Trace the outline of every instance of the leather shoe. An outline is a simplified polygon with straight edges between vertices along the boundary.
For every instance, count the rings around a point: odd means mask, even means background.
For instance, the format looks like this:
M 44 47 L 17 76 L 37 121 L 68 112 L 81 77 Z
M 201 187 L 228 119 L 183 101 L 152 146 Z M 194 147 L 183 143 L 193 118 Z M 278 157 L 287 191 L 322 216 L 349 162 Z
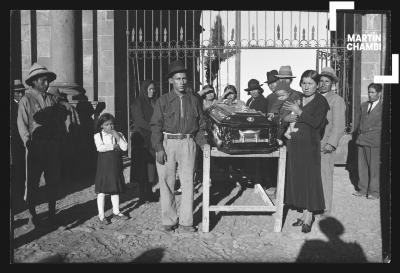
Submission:
M 176 225 L 162 225 L 162 229 L 165 231 L 169 231 L 167 232 L 172 231 L 176 228 Z
M 101 226 L 105 226 L 110 224 L 110 220 L 108 218 L 104 217 L 102 221 L 100 218 L 97 218 L 98 222 L 100 225 Z
M 312 218 L 310 225 L 306 224 L 303 224 L 302 226 L 302 230 L 300 230 L 304 233 L 309 233 L 311 230 L 312 225 L 315 219 L 313 215 Z
M 380 198 L 372 195 L 368 195 L 367 198 L 367 199 L 372 200 L 377 200 Z
M 366 195 L 358 191 L 356 191 L 351 194 L 358 197 L 362 197 Z
M 196 230 L 193 226 L 189 226 L 179 225 L 179 229 L 180 231 L 189 232 L 196 232 Z
M 115 218 L 117 220 L 128 220 L 129 218 L 129 217 L 121 213 L 117 214 L 113 214 L 113 218 Z
M 302 219 L 298 218 L 297 217 L 297 221 L 292 224 L 292 226 L 302 226 L 304 222 Z

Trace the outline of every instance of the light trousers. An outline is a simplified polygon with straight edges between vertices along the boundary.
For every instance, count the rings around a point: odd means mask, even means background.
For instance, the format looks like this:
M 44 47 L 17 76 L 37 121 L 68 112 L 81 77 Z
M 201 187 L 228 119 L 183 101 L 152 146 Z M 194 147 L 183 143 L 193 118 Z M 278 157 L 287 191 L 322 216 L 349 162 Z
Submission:
M 185 226 L 193 226 L 193 184 L 194 168 L 196 152 L 196 144 L 192 138 L 182 139 L 168 139 L 164 138 L 163 144 L 167 157 L 167 161 L 162 165 L 156 162 L 156 165 L 159 179 L 160 191 L 161 215 L 162 225 L 174 225 L 178 223 Z M 181 201 L 179 209 L 179 218 L 178 216 L 177 205 L 174 192 L 176 179 L 176 169 L 178 171 L 182 192 L 181 197 Z M 178 164 L 178 168 L 176 168 L 176 163 Z

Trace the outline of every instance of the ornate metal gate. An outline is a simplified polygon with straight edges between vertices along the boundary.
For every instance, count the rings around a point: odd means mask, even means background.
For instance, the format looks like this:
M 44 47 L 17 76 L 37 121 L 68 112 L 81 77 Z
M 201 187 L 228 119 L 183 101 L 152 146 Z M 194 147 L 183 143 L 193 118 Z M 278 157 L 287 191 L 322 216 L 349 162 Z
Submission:
M 349 63 L 351 59 L 343 44 L 337 41 L 329 32 L 328 12 L 263 11 L 160 10 L 129 10 L 127 14 L 127 21 L 126 32 L 128 40 L 128 101 L 138 95 L 141 82 L 146 79 L 152 79 L 156 81 L 159 89 L 162 93 L 169 92 L 170 87 L 165 76 L 169 62 L 178 59 L 183 60 L 190 71 L 189 80 L 189 86 L 195 91 L 199 90 L 200 86 L 210 82 L 216 86 L 218 91 L 229 82 L 229 75 L 237 75 L 230 81 L 240 88 L 240 56 L 242 49 L 317 49 L 316 60 L 316 71 L 325 66 L 331 66 L 337 71 L 340 81 L 337 87 L 338 94 L 342 96 L 347 104 L 346 125 L 350 127 L 352 116 L 350 75 L 351 71 Z M 228 75 L 223 79 L 222 75 Z

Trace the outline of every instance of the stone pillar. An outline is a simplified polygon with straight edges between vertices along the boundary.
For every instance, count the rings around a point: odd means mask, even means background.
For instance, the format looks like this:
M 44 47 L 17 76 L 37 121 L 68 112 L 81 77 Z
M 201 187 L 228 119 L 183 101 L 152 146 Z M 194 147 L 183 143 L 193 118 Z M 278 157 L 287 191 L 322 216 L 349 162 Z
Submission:
M 81 88 L 77 82 L 76 55 L 75 49 L 76 47 L 75 35 L 77 26 L 75 21 L 75 11 L 71 10 L 50 10 L 50 25 L 52 26 L 51 37 L 51 57 L 49 69 L 57 74 L 57 77 L 55 81 L 51 83 L 51 86 L 55 86 L 59 88 L 60 92 L 67 94 L 69 100 L 73 100 L 73 96 L 74 96 L 80 93 Z

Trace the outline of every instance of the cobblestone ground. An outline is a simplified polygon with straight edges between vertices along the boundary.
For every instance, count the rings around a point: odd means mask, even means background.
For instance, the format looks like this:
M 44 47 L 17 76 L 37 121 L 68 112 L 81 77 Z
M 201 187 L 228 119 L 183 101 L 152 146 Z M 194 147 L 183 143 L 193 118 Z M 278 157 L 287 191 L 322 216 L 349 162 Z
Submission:
M 63 262 L 68 263 L 91 262 L 107 263 L 114 262 L 289 262 L 301 261 L 316 262 L 382 262 L 381 254 L 380 201 L 352 196 L 354 189 L 348 177 L 348 173 L 344 167 L 335 167 L 334 180 L 333 212 L 330 218 L 316 218 L 310 233 L 306 234 L 302 233 L 300 228 L 291 225 L 301 213 L 288 209 L 281 233 L 273 233 L 274 215 L 266 213 L 224 213 L 212 214 L 209 233 L 203 233 L 201 228 L 202 192 L 201 184 L 196 185 L 195 196 L 195 224 L 199 227 L 198 232 L 191 234 L 176 232 L 168 233 L 160 230 L 160 206 L 158 202 L 148 203 L 138 206 L 135 185 L 128 184 L 129 190 L 121 196 L 121 209 L 132 218 L 126 221 L 114 221 L 103 229 L 98 225 L 96 201 L 93 185 L 67 195 L 57 203 L 58 213 L 62 222 L 59 228 L 34 230 L 33 226 L 28 224 L 28 211 L 24 210 L 14 216 L 15 223 L 13 247 L 15 263 L 44 262 Z M 214 180 L 211 189 L 211 204 L 224 204 L 228 202 L 234 205 L 262 205 L 263 201 L 253 188 L 246 188 L 241 190 L 241 186 L 233 181 L 221 181 L 224 191 L 215 187 L 219 182 Z M 42 204 L 38 209 L 45 218 L 47 206 Z M 106 215 L 112 215 L 110 203 Z

